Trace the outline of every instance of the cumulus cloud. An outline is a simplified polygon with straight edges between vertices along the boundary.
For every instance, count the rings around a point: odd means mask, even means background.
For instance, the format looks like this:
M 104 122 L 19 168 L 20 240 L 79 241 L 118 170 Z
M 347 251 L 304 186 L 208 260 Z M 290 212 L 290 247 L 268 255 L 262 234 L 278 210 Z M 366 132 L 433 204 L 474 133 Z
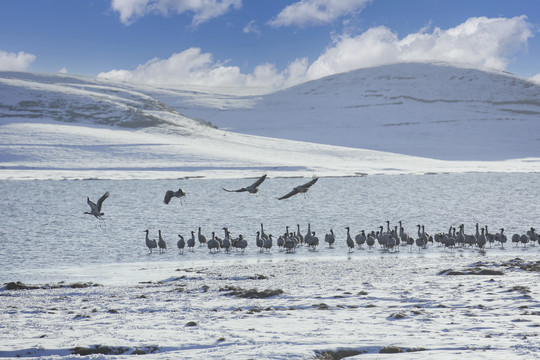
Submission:
M 525 16 L 511 18 L 471 18 L 458 26 L 445 30 L 436 27 L 431 31 L 424 29 L 401 39 L 387 27 L 382 26 L 372 28 L 359 35 L 353 36 L 345 34 L 335 37 L 331 45 L 316 59 L 310 64 L 307 58 L 296 59 L 281 71 L 272 64 L 264 64 L 257 66 L 251 74 L 242 73 L 239 67 L 216 62 L 211 53 L 204 53 L 198 48 L 192 48 L 173 55 L 167 59 L 153 59 L 131 71 L 125 70 L 114 70 L 97 75 L 99 78 L 146 83 L 175 85 L 186 84 L 227 87 L 239 87 L 243 86 L 266 87 L 275 90 L 330 75 L 355 69 L 399 62 L 428 61 L 446 62 L 493 69 L 504 70 L 509 61 L 509 56 L 525 47 L 529 38 L 533 36 L 532 29 Z
M 269 25 L 277 27 L 286 26 L 298 26 L 303 27 L 309 25 L 317 25 L 329 23 L 340 17 L 359 12 L 372 0 L 301 0 L 286 7 L 273 19 L 269 21 Z
M 11 53 L 0 51 L 0 70 L 9 71 L 23 71 L 27 70 L 31 63 L 35 61 L 36 57 L 35 55 L 22 52 L 15 53 Z
M 167 59 L 162 60 L 155 58 L 139 66 L 134 71 L 122 70 L 114 70 L 98 74 L 98 78 L 119 81 L 126 81 L 153 84 L 174 85 L 196 85 L 222 87 L 251 86 L 263 86 L 277 88 L 283 83 L 282 77 L 273 64 L 264 64 L 257 66 L 251 74 L 242 74 L 239 67 L 226 65 L 213 60 L 212 54 L 202 52 L 200 48 L 191 48 L 179 53 L 174 54 Z
M 483 17 L 471 18 L 456 27 L 445 30 L 436 27 L 431 33 L 424 29 L 416 33 L 410 34 L 402 39 L 389 29 L 383 26 L 370 29 L 358 36 L 343 35 L 335 40 L 333 45 L 326 50 L 307 70 L 307 78 L 312 79 L 364 67 L 400 62 L 425 61 L 440 61 L 458 64 L 466 64 L 484 68 L 503 70 L 509 63 L 508 57 L 517 51 L 526 46 L 528 39 L 533 36 L 531 26 L 526 20 L 525 16 L 510 18 L 489 18 Z
M 333 46 L 330 47 L 311 64 L 307 70 L 306 77 L 308 80 L 320 78 L 329 75 L 341 72 L 349 71 L 355 69 L 397 62 L 400 54 L 399 41 L 397 35 L 385 27 L 376 27 L 368 30 L 359 36 L 353 37 L 347 35 L 343 35 L 335 39 Z
M 237 9 L 241 7 L 241 0 L 143 0 L 111 0 L 111 7 L 114 11 L 118 12 L 122 23 L 128 25 L 147 14 L 159 14 L 165 16 L 172 12 L 179 14 L 187 12 L 193 13 L 192 25 L 196 26 L 213 18 L 223 15 L 232 8 Z
M 530 79 L 530 80 L 540 85 L 540 74 L 537 74 Z
M 508 65 L 508 56 L 526 45 L 527 39 L 533 36 L 531 25 L 527 23 L 525 16 L 510 18 L 489 18 L 483 17 L 471 18 L 456 27 L 446 30 L 435 28 L 431 34 L 423 32 L 409 35 L 400 41 L 401 52 L 399 60 L 440 60 L 452 62 L 465 62 L 484 67 L 502 70 Z

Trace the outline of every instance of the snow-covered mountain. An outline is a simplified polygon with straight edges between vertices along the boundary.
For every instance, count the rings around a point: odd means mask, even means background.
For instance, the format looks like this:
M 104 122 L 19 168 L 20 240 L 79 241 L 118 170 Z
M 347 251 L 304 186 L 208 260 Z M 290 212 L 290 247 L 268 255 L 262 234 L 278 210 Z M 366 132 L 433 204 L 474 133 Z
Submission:
M 0 179 L 45 178 L 173 178 L 193 176 L 220 177 L 257 176 L 263 171 L 275 176 L 341 175 L 479 171 L 540 171 L 539 127 L 540 91 L 538 86 L 505 74 L 425 64 L 399 64 L 336 75 L 268 95 L 248 95 L 188 88 L 167 89 L 140 85 L 111 83 L 78 76 L 0 72 Z M 440 159 L 463 160 L 468 161 L 444 161 Z
M 195 97 L 179 91 L 176 98 L 166 93 L 154 95 L 174 107 L 181 108 L 188 116 L 206 119 L 221 128 L 248 134 L 392 152 L 417 156 L 450 160 L 497 160 L 540 156 L 540 85 L 502 72 L 488 72 L 470 68 L 459 68 L 442 64 L 414 63 L 397 64 L 356 70 L 305 83 L 273 94 L 249 98 L 239 97 L 237 102 L 221 97 L 224 101 L 210 101 L 204 96 Z

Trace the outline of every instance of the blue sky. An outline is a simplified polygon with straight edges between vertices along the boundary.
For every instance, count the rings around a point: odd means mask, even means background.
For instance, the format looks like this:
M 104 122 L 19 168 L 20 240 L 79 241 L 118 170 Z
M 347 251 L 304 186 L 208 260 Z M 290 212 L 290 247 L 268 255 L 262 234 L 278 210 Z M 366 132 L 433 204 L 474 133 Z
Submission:
M 445 61 L 509 71 L 523 77 L 532 77 L 540 73 L 540 1 L 530 0 L 291 0 L 1 0 L 0 5 L 0 70 L 14 70 L 53 73 L 58 71 L 113 79 L 150 83 L 214 85 L 221 86 L 266 86 L 277 88 L 351 69 L 403 61 Z

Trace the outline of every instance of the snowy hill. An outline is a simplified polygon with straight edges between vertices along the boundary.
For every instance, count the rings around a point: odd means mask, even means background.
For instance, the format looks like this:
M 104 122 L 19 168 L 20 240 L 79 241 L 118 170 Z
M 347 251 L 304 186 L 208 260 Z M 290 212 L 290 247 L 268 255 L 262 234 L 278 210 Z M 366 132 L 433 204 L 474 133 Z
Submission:
M 200 100 L 182 93 L 177 93 L 177 98 L 164 94 L 154 94 L 174 107 L 182 108 L 188 116 L 206 119 L 221 128 L 249 134 L 384 151 L 448 160 L 497 160 L 540 156 L 540 85 L 500 72 L 491 72 L 441 65 L 421 63 L 404 63 L 357 70 L 306 83 L 272 94 L 250 98 L 238 97 L 240 101 L 214 102 L 214 106 L 202 95 Z
M 184 122 L 178 123 L 153 115 L 153 112 L 172 113 L 180 115 L 162 103 L 139 91 L 109 85 L 87 78 L 62 75 L 43 75 L 9 72 L 0 73 L 0 113 L 2 118 L 49 119 L 61 122 L 116 126 L 128 128 L 138 128 L 165 125 L 184 126 L 188 123 L 193 123 L 191 119 L 184 118 Z M 194 123 L 203 123 L 199 120 Z
M 388 67 L 360 70 L 315 81 L 273 94 L 254 96 L 196 89 L 166 89 L 128 84 L 116 84 L 77 76 L 0 72 L 0 179 L 129 178 L 233 177 L 259 176 L 263 171 L 271 176 L 312 176 L 489 171 L 540 171 L 539 127 L 540 99 L 538 86 L 505 75 L 421 64 L 403 64 Z M 465 161 L 442 161 L 429 158 L 469 160 Z M 477 160 L 514 160 L 496 162 L 472 161 Z M 439 86 L 447 79 L 447 86 Z

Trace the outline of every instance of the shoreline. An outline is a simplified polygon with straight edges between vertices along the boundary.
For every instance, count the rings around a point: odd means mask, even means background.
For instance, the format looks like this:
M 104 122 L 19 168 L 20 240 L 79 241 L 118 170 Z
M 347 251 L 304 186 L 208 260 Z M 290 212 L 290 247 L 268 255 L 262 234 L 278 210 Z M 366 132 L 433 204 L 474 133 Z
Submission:
M 291 172 L 275 170 L 275 168 L 265 168 L 253 170 L 233 171 L 224 171 L 218 170 L 206 172 L 178 171 L 159 171 L 149 170 L 119 171 L 104 169 L 92 171 L 54 170 L 11 170 L 0 166 L 0 181 L 37 181 L 41 180 L 62 181 L 81 181 L 104 180 L 118 181 L 127 180 L 200 180 L 235 179 L 258 178 L 261 173 L 270 173 L 269 178 L 282 178 L 286 179 L 295 178 L 306 178 L 314 176 L 322 178 L 339 178 L 373 176 L 407 176 L 430 175 L 461 174 L 499 174 L 528 173 L 533 174 L 540 173 L 540 168 L 536 167 L 526 168 L 512 168 L 504 170 L 502 165 L 482 170 L 471 165 L 471 168 L 461 169 L 442 169 L 438 171 L 399 171 L 395 169 L 388 169 L 384 171 L 359 172 L 333 171 L 326 172 L 314 170 L 310 171 L 297 171 Z M 527 159 L 527 161 L 540 162 L 540 158 L 535 160 Z M 526 159 L 519 159 L 515 161 L 522 162 Z

